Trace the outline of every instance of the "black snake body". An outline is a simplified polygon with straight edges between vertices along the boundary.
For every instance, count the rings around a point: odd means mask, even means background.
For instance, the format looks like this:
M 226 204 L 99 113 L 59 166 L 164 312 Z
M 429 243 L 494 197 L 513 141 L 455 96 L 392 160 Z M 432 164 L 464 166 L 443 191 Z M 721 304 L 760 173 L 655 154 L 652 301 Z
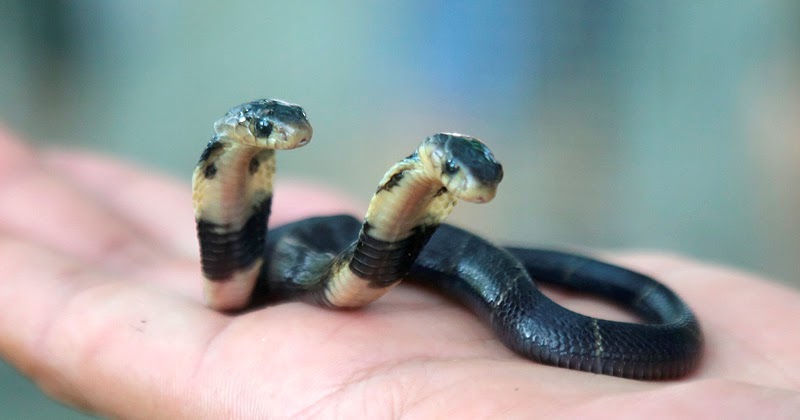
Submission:
M 520 354 L 535 361 L 567 368 L 637 379 L 667 379 L 681 376 L 689 372 L 698 360 L 702 344 L 702 334 L 692 311 L 676 294 L 650 277 L 582 256 L 557 251 L 520 248 L 500 249 L 483 239 L 462 229 L 449 225 L 441 225 L 426 244 L 405 280 L 436 288 L 461 302 L 489 324 L 502 342 Z M 291 265 L 285 255 L 279 255 L 280 243 L 288 237 L 308 247 L 294 252 L 305 255 L 336 255 L 349 246 L 361 230 L 361 222 L 350 216 L 342 215 L 306 219 L 270 230 L 264 259 L 276 262 L 262 272 L 255 295 L 273 301 L 308 298 L 306 286 L 292 282 L 298 271 L 304 271 L 302 257 L 298 255 Z M 536 287 L 535 280 L 603 297 L 631 310 L 648 324 L 608 321 L 575 313 L 553 302 Z
M 691 310 L 676 294 L 650 277 L 585 257 L 562 252 L 519 248 L 501 249 L 467 231 L 441 223 L 458 199 L 480 202 L 491 200 L 503 170 L 479 141 L 462 135 L 438 134 L 424 141 L 416 152 L 393 167 L 382 180 L 363 222 L 346 215 L 310 218 L 266 231 L 274 168 L 273 151 L 263 152 L 263 144 L 297 147 L 310 140 L 311 130 L 300 107 L 277 101 L 262 100 L 235 107 L 218 124 L 217 135 L 207 147 L 195 172 L 195 207 L 208 303 L 217 309 L 234 310 L 252 303 L 299 299 L 330 307 L 358 307 L 376 299 L 404 278 L 433 287 L 463 303 L 489 324 L 500 340 L 510 348 L 529 359 L 561 367 L 637 379 L 667 379 L 686 375 L 698 362 L 702 349 L 702 332 Z M 581 315 L 554 303 L 537 289 L 535 280 L 601 296 L 637 313 L 645 324 L 608 321 Z M 228 194 L 216 184 L 223 175 L 235 191 Z

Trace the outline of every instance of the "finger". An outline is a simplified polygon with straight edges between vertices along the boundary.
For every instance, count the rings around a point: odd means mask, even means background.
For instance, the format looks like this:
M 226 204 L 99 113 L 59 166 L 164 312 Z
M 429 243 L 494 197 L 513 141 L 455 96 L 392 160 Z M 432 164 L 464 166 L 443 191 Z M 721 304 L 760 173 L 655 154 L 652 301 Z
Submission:
M 100 262 L 104 264 L 125 266 L 131 263 L 156 257 L 152 245 L 144 242 L 142 236 L 113 214 L 54 173 L 46 173 L 39 164 L 36 154 L 8 134 L 0 135 L 0 168 L 4 168 L 0 178 L 0 233 L 29 239 L 88 261 Z
M 60 151 L 48 151 L 45 155 L 45 165 L 62 174 L 97 200 L 101 201 L 132 224 L 138 230 L 180 255 L 193 256 L 198 254 L 193 211 L 191 205 L 191 191 L 187 183 L 180 183 L 165 176 L 141 169 L 109 157 L 80 152 Z
M 0 149 L 2 152 L 0 155 L 0 171 L 0 186 L 6 180 L 11 179 L 17 176 L 27 168 L 33 166 L 36 160 L 36 156 L 31 149 L 16 139 L 12 132 L 0 123 Z
M 105 413 L 141 413 L 145 417 L 169 406 L 167 400 L 180 398 L 179 392 L 191 386 L 178 378 L 189 378 L 204 347 L 227 322 L 227 317 L 204 308 L 200 302 L 120 276 L 112 276 L 92 269 L 82 263 L 25 242 L 0 239 L 0 260 L 4 261 L 4 285 L 0 290 L 0 355 L 30 377 L 51 396 L 82 408 Z

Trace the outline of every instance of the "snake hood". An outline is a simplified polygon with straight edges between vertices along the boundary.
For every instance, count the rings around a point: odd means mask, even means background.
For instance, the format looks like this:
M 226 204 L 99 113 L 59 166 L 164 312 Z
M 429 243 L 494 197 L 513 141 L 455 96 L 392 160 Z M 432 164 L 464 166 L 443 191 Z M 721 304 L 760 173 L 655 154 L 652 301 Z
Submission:
M 304 111 L 300 106 L 273 99 L 261 99 L 235 106 L 214 123 L 215 134 L 204 150 L 193 174 L 193 198 L 201 255 L 207 300 L 210 306 L 224 310 L 239 307 L 246 302 L 262 260 L 263 244 L 271 205 L 273 176 L 275 171 L 275 150 L 293 149 L 304 145 L 310 141 L 313 131 Z

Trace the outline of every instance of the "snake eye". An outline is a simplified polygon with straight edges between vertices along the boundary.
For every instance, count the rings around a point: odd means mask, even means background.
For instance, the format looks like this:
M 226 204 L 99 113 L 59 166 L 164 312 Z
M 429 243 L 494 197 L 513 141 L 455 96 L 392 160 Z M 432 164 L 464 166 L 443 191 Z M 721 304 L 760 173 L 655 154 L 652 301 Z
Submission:
M 443 170 L 444 174 L 452 175 L 459 171 L 460 168 L 458 164 L 452 159 L 448 159 L 445 164 Z
M 263 138 L 269 137 L 273 129 L 273 124 L 265 119 L 259 119 L 256 124 L 255 129 L 255 133 L 256 137 Z

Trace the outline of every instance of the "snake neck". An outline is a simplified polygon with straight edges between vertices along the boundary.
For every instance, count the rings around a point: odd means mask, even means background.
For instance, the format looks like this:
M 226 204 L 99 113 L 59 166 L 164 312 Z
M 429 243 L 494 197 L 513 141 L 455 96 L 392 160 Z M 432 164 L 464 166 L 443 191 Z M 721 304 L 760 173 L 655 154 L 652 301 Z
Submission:
M 242 144 L 224 136 L 217 136 L 210 141 L 193 173 L 193 201 L 201 254 L 202 273 L 207 280 L 205 293 L 207 298 L 225 302 L 218 305 L 209 301 L 211 306 L 228 309 L 221 306 L 238 306 L 247 300 L 263 261 L 263 252 L 272 195 L 272 182 L 275 169 L 274 150 Z
M 365 224 L 362 232 L 377 240 L 394 242 L 413 236 L 421 230 L 425 230 L 439 225 L 452 211 L 458 199 L 448 192 L 437 178 L 433 177 L 421 168 L 417 157 L 411 157 L 396 164 L 384 177 L 370 203 L 365 219 Z
M 452 210 L 457 200 L 443 186 L 439 180 L 424 171 L 416 155 L 397 163 L 384 177 L 371 201 L 357 241 L 347 252 L 341 254 L 332 262 L 334 275 L 326 287 L 320 300 L 325 304 L 336 307 L 359 307 L 377 299 L 398 283 L 408 272 L 425 244 L 437 228 Z

